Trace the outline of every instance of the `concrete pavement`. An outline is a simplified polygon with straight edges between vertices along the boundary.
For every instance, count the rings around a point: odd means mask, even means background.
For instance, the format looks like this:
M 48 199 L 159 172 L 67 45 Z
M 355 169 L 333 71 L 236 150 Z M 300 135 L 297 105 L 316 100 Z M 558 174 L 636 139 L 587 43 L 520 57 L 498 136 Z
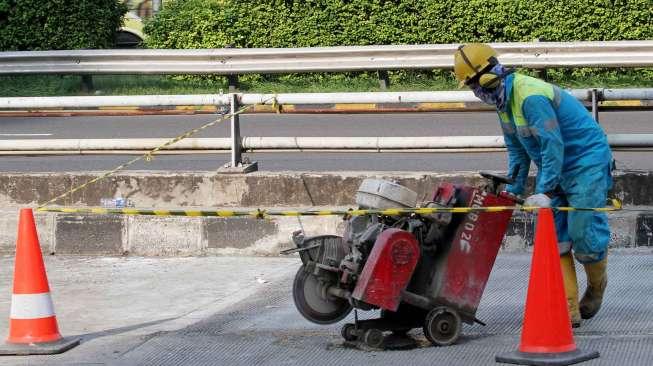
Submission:
M 499 254 L 477 315 L 489 326 L 465 326 L 459 343 L 451 347 L 437 348 L 429 346 L 418 329 L 410 333 L 420 342 L 420 348 L 410 351 L 367 352 L 343 347 L 339 334 L 341 323 L 329 326 L 318 326 L 303 319 L 295 309 L 290 295 L 291 281 L 300 261 L 294 258 L 202 257 L 162 259 L 130 258 L 47 257 L 46 264 L 61 330 L 65 335 L 82 337 L 82 345 L 62 355 L 0 358 L 1 365 L 68 365 L 72 364 L 119 365 L 326 365 L 342 364 L 373 365 L 409 364 L 414 365 L 494 365 L 494 354 L 516 349 L 518 343 L 529 268 L 530 254 Z M 649 249 L 614 251 L 610 257 L 609 272 L 610 280 L 602 313 L 574 331 L 578 347 L 601 351 L 601 358 L 585 365 L 649 365 L 653 355 L 653 252 Z M 0 257 L 0 314 L 8 314 L 11 285 L 12 257 Z M 0 318 L 0 337 L 6 337 L 7 319 Z M 577 267 L 582 289 L 585 276 L 581 268 Z M 375 315 L 367 311 L 362 317 Z
M 46 267 L 60 330 L 64 336 L 82 337 L 82 345 L 62 355 L 29 357 L 0 357 L 0 365 L 51 364 L 103 364 L 118 358 L 151 337 L 191 325 L 255 295 L 264 288 L 279 283 L 296 270 L 296 260 L 284 258 L 236 257 L 205 257 L 158 259 L 113 257 L 78 257 L 46 256 Z M 13 257 L 3 256 L 0 260 L 0 338 L 3 342 L 7 336 L 13 272 Z

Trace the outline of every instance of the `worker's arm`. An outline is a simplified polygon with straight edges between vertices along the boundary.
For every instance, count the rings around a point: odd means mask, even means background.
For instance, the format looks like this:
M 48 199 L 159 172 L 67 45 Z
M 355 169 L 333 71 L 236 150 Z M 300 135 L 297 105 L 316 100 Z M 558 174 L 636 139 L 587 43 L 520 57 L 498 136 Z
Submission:
M 522 194 L 526 186 L 530 164 L 530 158 L 525 149 L 516 136 L 515 131 L 510 129 L 506 124 L 502 123 L 504 139 L 508 152 L 508 176 L 512 177 L 515 173 L 516 169 L 519 169 L 516 175 L 515 181 L 512 185 L 507 185 L 506 191 L 516 195 Z
M 562 167 L 564 158 L 564 145 L 556 114 L 551 103 L 550 99 L 542 95 L 533 95 L 526 98 L 522 106 L 523 114 L 527 121 L 535 138 L 539 141 L 541 158 L 541 170 L 538 175 L 538 179 L 535 188 L 535 194 L 553 192 L 559 183 L 562 171 Z

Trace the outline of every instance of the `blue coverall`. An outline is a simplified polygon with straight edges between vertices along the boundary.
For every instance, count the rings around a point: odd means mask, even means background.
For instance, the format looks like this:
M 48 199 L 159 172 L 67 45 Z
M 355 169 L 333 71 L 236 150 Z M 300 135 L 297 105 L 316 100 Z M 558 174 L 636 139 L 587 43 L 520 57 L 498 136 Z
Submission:
M 558 87 L 538 79 L 516 73 L 505 77 L 506 112 L 499 111 L 500 121 L 509 155 L 509 175 L 519 168 L 515 183 L 507 187 L 508 192 L 522 194 L 526 184 L 531 159 L 538 168 L 535 193 L 559 192 L 552 200 L 551 206 L 596 207 L 605 207 L 608 192 L 612 187 L 612 156 L 605 133 L 581 103 L 572 95 Z M 601 212 L 577 211 L 565 212 L 556 210 L 555 218 L 560 254 L 568 253 L 573 246 L 574 255 L 582 264 L 600 261 L 606 256 L 610 233 L 606 214 Z

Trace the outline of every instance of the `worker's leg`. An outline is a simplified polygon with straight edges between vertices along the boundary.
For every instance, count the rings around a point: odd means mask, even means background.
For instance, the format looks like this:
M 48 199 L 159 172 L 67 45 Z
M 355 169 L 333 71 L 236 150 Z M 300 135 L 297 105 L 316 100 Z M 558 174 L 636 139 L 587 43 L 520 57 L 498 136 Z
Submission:
M 584 264 L 586 275 L 587 275 L 588 285 L 583 297 L 579 303 L 579 309 L 582 319 L 589 319 L 595 316 L 598 312 L 601 306 L 605 290 L 607 286 L 607 256 L 598 262 Z
M 556 229 L 564 287 L 571 321 L 571 325 L 575 328 L 581 326 L 581 316 L 579 311 L 578 290 L 577 280 L 574 262 L 571 252 L 571 241 L 568 234 L 567 223 L 568 217 L 567 212 L 555 210 L 554 215 Z M 552 199 L 552 207 L 568 206 L 568 202 L 564 196 L 557 196 Z
M 572 327 L 575 328 L 580 327 L 581 323 L 581 315 L 579 310 L 578 289 L 576 273 L 573 256 L 570 251 L 560 256 L 560 260 L 563 278 L 563 280 L 570 318 Z
M 605 289 L 607 285 L 607 249 L 610 238 L 610 232 L 606 213 L 601 212 L 585 211 L 573 211 L 568 213 L 568 224 L 569 234 L 572 240 L 574 255 L 584 266 L 588 285 L 584 295 L 579 304 L 580 315 L 584 319 L 592 318 L 600 309 Z M 596 171 L 581 175 L 576 178 L 578 183 L 575 190 L 566 196 L 572 207 L 584 207 L 589 208 L 604 207 L 607 200 L 607 193 L 611 182 L 607 172 Z

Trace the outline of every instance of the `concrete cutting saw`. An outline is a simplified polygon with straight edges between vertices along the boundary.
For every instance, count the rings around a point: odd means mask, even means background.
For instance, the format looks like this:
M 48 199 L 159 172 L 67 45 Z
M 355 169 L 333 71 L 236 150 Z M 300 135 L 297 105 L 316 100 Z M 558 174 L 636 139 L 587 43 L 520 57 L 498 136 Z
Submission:
M 476 318 L 476 312 L 513 211 L 488 212 L 484 211 L 473 211 L 466 213 L 438 212 L 426 215 L 415 214 L 391 216 L 372 214 L 346 218 L 346 228 L 343 236 L 327 235 L 306 237 L 299 231 L 292 236 L 296 247 L 284 253 L 298 252 L 302 263 L 295 277 L 292 290 L 294 302 L 301 315 L 315 324 L 331 324 L 341 321 L 353 310 L 380 310 L 380 317 L 345 324 L 340 331 L 345 340 L 376 348 L 386 348 L 390 334 L 400 337 L 412 329 L 422 327 L 425 336 L 433 345 L 444 346 L 455 343 L 460 336 L 462 323 L 483 323 Z M 437 208 L 470 207 L 515 206 L 516 198 L 499 190 L 502 185 L 511 182 L 511 178 L 484 172 L 480 173 L 487 181 L 481 188 L 463 184 L 440 183 L 430 200 L 420 206 Z M 394 182 L 374 179 L 364 179 L 356 194 L 356 202 L 361 209 L 417 208 L 417 193 Z

